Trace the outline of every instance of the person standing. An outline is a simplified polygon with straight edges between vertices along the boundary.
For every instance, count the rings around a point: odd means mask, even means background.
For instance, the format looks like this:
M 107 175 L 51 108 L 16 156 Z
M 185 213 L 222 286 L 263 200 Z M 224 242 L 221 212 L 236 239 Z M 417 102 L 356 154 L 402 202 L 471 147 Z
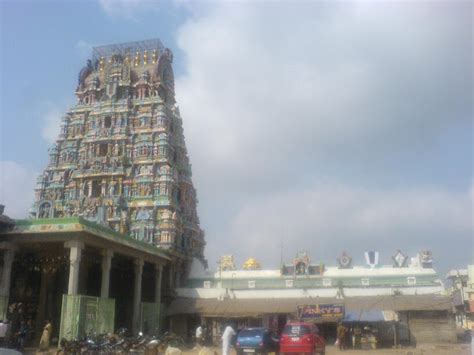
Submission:
M 20 352 L 24 352 L 23 351 L 25 340 L 28 334 L 28 327 L 25 321 L 21 321 L 17 334 L 17 340 L 16 338 L 17 344 L 17 348 Z
M 474 354 L 474 335 L 472 334 L 474 331 L 474 327 L 471 327 L 471 354 Z
M 230 350 L 232 339 L 236 334 L 236 333 L 230 325 L 227 325 L 222 336 L 222 355 L 230 355 Z
M 197 344 L 195 345 L 200 346 L 202 346 L 203 342 L 202 340 L 203 338 L 203 329 L 201 325 L 199 325 L 196 329 L 195 335 Z
M 340 350 L 344 350 L 345 348 L 345 337 L 347 332 L 347 328 L 340 322 L 337 328 L 337 341 L 339 349 Z
M 4 347 L 9 348 L 12 344 L 12 325 L 10 320 L 5 320 L 5 325 L 6 323 L 7 328 L 4 340 Z
M 6 334 L 8 329 L 8 325 L 6 321 L 2 320 L 0 322 L 0 347 L 4 347 L 6 343 L 5 341 L 6 337 Z
M 29 345 L 33 344 L 34 341 L 35 329 L 33 325 L 33 322 L 30 318 L 27 322 L 27 329 L 28 331 L 27 336 L 25 341 L 27 345 Z
M 354 339 L 353 348 L 356 349 L 360 349 L 361 347 L 361 342 L 362 330 L 359 325 L 356 325 L 354 329 L 354 336 L 353 334 Z
M 41 337 L 39 347 L 41 352 L 42 351 L 48 351 L 49 349 L 49 345 L 52 329 L 52 325 L 50 321 L 51 320 L 47 320 L 43 329 L 43 332 Z

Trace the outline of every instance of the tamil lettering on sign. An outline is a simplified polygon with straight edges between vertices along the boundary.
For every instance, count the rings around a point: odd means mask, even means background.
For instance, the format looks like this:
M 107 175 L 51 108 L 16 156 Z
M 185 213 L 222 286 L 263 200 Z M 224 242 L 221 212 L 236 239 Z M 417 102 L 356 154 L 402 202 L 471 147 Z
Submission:
M 317 304 L 313 305 L 299 305 L 297 310 L 299 319 L 308 320 L 336 321 L 341 320 L 344 315 L 344 305 L 332 304 Z

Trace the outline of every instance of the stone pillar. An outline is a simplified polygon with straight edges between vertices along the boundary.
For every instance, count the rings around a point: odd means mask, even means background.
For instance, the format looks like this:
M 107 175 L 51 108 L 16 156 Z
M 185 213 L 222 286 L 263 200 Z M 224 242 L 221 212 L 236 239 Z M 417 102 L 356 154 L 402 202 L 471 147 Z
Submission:
M 155 303 L 160 304 L 161 304 L 161 297 L 162 283 L 163 265 L 159 264 L 158 264 L 156 265 L 155 266 Z
M 88 197 L 91 197 L 92 195 L 92 180 L 88 181 Z
M 107 185 L 107 181 L 105 179 L 101 181 L 101 196 L 105 196 L 104 197 L 107 195 L 106 190 Z
M 0 249 L 4 250 L 3 258 L 4 260 L 3 265 L 2 276 L 0 284 L 0 295 L 8 298 L 10 290 L 11 278 L 12 265 L 14 260 L 14 255 L 16 248 L 14 244 L 7 242 L 0 242 Z
M 174 285 L 176 289 L 177 288 L 181 287 L 181 266 L 180 266 L 176 268 L 174 278 L 175 276 L 175 281 Z
M 139 325 L 140 317 L 141 296 L 142 292 L 142 277 L 144 261 L 141 259 L 134 259 L 134 287 L 133 310 L 133 316 L 132 329 L 134 334 L 137 334 L 139 331 L 140 323 Z
M 82 254 L 82 249 L 84 249 L 84 243 L 80 241 L 76 240 L 65 242 L 64 246 L 67 248 L 70 248 L 70 266 L 69 270 L 68 293 L 70 295 L 78 295 L 79 277 L 79 272 L 80 262 Z
M 175 281 L 173 276 L 174 274 L 174 267 L 171 263 L 169 266 L 169 285 L 168 285 L 170 289 L 173 289 L 174 284 L 174 280 Z
M 35 324 L 36 322 L 35 332 L 38 341 L 43 325 L 44 321 L 48 318 L 50 314 L 47 314 L 47 306 L 48 292 L 54 276 L 54 273 L 47 272 L 47 269 L 42 264 L 41 269 L 41 276 L 39 297 L 38 304 L 38 310 Z
M 392 328 L 393 326 L 394 342 L 394 348 L 398 348 L 399 338 L 398 327 L 398 323 L 397 321 L 393 321 Z
M 103 250 L 102 253 L 102 267 L 101 290 L 101 298 L 109 298 L 110 278 L 110 274 L 112 258 L 114 253 L 110 250 Z

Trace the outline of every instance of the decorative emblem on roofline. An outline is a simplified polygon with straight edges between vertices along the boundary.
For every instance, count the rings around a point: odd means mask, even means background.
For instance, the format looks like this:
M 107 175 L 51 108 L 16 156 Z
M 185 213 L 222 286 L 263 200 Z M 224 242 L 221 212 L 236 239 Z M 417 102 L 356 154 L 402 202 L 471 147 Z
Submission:
M 377 251 L 366 251 L 365 254 L 365 258 L 367 263 L 371 268 L 375 268 L 379 263 L 379 252 Z
M 351 268 L 352 266 L 352 257 L 347 254 L 345 250 L 337 259 L 338 265 L 339 263 L 339 268 L 345 269 L 347 268 Z
M 394 262 L 394 267 L 402 268 L 407 266 L 407 263 L 408 257 L 405 255 L 399 250 L 397 250 L 397 252 L 392 258 Z
M 299 252 L 293 260 L 291 264 L 282 264 L 281 269 L 281 274 L 284 275 L 302 276 L 305 275 L 322 275 L 324 272 L 324 263 L 314 264 L 310 264 L 310 258 L 307 252 Z
M 308 268 L 310 264 L 310 260 L 309 256 L 307 252 L 299 252 L 293 261 L 293 263 L 295 270 L 295 274 L 298 275 L 304 275 L 308 273 Z
M 429 250 L 423 250 L 419 252 L 419 259 L 420 263 L 423 268 L 432 268 L 433 266 L 432 252 Z

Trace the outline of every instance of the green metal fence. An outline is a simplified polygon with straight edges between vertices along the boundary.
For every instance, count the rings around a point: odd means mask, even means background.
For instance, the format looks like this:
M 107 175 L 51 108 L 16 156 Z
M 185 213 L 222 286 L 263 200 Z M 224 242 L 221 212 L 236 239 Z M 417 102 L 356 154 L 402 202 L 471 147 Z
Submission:
M 155 335 L 159 333 L 160 327 L 160 303 L 154 303 L 142 302 L 141 307 L 141 317 L 140 321 L 141 323 L 141 329 L 146 333 Z
M 115 307 L 115 300 L 81 295 L 63 295 L 62 302 L 60 331 L 59 338 L 73 339 L 84 336 L 86 334 L 93 332 L 100 334 L 114 331 Z
M 0 320 L 2 320 L 6 319 L 7 315 L 8 305 L 8 296 L 0 296 Z

